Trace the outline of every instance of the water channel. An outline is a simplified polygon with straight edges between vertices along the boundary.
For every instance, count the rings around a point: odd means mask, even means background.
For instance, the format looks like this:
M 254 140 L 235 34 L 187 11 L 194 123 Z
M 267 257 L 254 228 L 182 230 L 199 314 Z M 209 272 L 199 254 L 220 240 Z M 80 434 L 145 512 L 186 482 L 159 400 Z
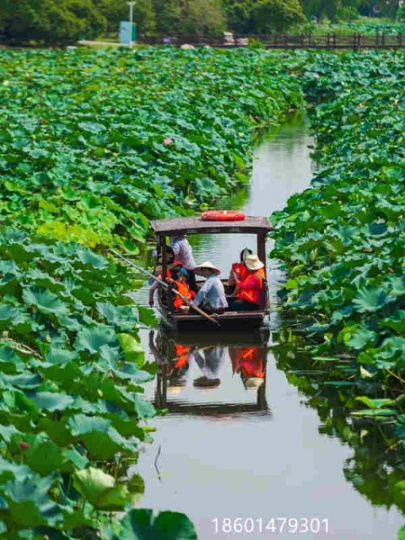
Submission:
M 299 352 L 293 347 L 280 348 L 279 335 L 285 328 L 277 313 L 276 289 L 284 274 L 273 260 L 267 260 L 272 308 L 268 332 L 259 343 L 248 335 L 173 338 L 158 330 L 141 332 L 141 339 L 149 359 L 166 360 L 168 368 L 145 387 L 146 397 L 160 407 L 168 408 L 169 413 L 150 422 L 158 430 L 153 435 L 154 443 L 141 451 L 136 470 L 145 480 L 146 490 L 139 503 L 140 507 L 183 512 L 194 522 L 200 540 L 215 538 L 285 538 L 299 536 L 306 539 L 373 540 L 394 539 L 405 519 L 389 499 L 375 495 L 380 505 L 375 504 L 348 480 L 347 465 L 353 457 L 353 449 L 332 430 L 328 431 L 307 396 L 291 380 L 284 366 Z M 243 209 L 249 215 L 268 215 L 284 207 L 288 197 L 307 188 L 312 175 L 310 148 L 314 144 L 303 119 L 294 119 L 261 143 L 255 151 L 252 182 Z M 231 261 L 236 260 L 241 249 L 246 246 L 254 248 L 254 238 L 238 235 L 222 235 L 198 238 L 193 247 L 197 263 L 209 259 L 228 275 Z M 243 518 L 242 532 L 229 532 L 224 518 Z M 136 293 L 137 300 L 147 305 L 147 286 Z M 290 518 L 281 531 L 282 520 L 271 521 L 272 518 Z M 307 533 L 304 518 L 308 518 Z M 380 490 L 378 482 L 373 490 Z

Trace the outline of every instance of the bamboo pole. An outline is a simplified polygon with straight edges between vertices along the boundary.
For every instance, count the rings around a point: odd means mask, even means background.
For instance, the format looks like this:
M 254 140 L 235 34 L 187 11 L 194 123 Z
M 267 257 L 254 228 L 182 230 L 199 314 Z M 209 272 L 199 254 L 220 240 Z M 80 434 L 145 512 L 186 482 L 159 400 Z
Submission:
M 110 252 L 128 264 L 132 266 L 139 271 L 144 273 L 157 282 L 161 286 L 167 290 L 169 289 L 169 285 L 155 276 L 150 272 L 138 266 L 128 259 L 124 257 L 116 251 L 114 249 L 110 249 Z M 220 327 L 220 323 L 213 317 L 208 314 L 197 306 L 193 306 L 183 295 L 179 293 L 176 289 L 172 288 L 171 292 L 180 297 L 184 302 L 187 305 L 193 309 L 198 313 L 211 322 Z

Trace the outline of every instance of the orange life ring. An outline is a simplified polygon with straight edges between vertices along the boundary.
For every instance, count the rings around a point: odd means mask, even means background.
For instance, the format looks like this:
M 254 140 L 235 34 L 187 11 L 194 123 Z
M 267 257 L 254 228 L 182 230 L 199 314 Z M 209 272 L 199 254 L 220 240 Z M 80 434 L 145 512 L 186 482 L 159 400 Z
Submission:
M 206 211 L 201 214 L 202 220 L 209 221 L 242 221 L 246 218 L 246 214 L 240 211 L 230 210 L 215 210 L 211 211 Z

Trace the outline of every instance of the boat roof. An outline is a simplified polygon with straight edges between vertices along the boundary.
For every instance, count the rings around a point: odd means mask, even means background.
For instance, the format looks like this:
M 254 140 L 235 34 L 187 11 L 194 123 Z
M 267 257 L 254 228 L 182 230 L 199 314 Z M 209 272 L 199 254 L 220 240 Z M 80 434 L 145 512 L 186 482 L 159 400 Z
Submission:
M 267 217 L 260 217 L 248 216 L 242 221 L 205 221 L 199 216 L 184 217 L 156 220 L 151 221 L 151 225 L 156 235 L 163 236 L 163 235 L 182 234 L 227 233 L 265 233 L 270 231 L 272 227 Z

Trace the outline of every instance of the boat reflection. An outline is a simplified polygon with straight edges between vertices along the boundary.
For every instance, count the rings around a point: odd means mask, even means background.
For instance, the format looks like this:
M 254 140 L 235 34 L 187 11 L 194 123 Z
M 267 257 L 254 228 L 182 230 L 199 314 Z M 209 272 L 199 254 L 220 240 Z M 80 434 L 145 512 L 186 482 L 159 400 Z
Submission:
M 210 343 L 210 336 L 187 334 L 181 337 L 162 331 L 150 331 L 149 336 L 149 348 L 159 367 L 156 382 L 154 405 L 160 409 L 167 409 L 170 414 L 208 416 L 216 418 L 227 416 L 254 415 L 271 416 L 266 397 L 266 373 L 268 332 L 259 336 L 247 335 L 215 335 Z

